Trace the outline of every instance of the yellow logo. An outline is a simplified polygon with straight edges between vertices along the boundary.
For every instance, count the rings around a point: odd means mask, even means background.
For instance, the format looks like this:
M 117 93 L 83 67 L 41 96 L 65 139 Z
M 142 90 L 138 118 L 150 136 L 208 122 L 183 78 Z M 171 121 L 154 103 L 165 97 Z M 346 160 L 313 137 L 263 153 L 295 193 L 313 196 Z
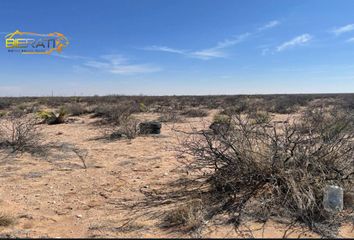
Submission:
M 6 43 L 6 47 L 9 52 L 18 52 L 22 54 L 49 54 L 54 51 L 61 52 L 63 48 L 67 47 L 69 43 L 68 39 L 62 34 L 57 32 L 50 33 L 46 34 L 40 34 L 32 32 L 22 32 L 16 29 L 16 31 L 5 36 Z

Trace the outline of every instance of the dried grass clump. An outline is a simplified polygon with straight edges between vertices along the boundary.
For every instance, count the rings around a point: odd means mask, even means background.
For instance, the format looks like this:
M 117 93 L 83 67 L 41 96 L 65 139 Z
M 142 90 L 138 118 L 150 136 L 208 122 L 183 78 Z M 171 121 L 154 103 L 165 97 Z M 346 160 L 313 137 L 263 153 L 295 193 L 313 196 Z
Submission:
M 0 213 L 0 226 L 2 227 L 6 227 L 11 225 L 15 223 L 15 219 L 11 216 L 7 214 L 3 213 Z
M 168 228 L 173 227 L 177 227 L 181 228 L 181 230 L 186 232 L 195 231 L 202 227 L 204 223 L 203 210 L 203 206 L 201 202 L 197 200 L 194 200 L 187 202 L 168 212 L 165 216 L 163 222 L 163 227 Z
M 182 116 L 183 114 L 184 116 L 193 118 L 196 117 L 204 117 L 208 116 L 208 112 L 206 110 L 197 108 L 191 108 L 193 109 L 189 109 L 182 112 Z
M 182 116 L 180 116 L 178 112 L 174 111 L 171 110 L 171 111 L 163 113 L 158 119 L 158 121 L 163 122 L 170 122 L 174 123 L 183 122 L 183 120 Z
M 69 115 L 74 116 L 79 116 L 88 113 L 88 110 L 84 104 L 80 103 L 69 103 L 65 105 L 64 108 Z
M 129 103 L 125 104 L 102 104 L 98 106 L 93 110 L 94 112 L 94 117 L 101 117 L 102 119 L 102 123 L 106 124 L 110 124 L 119 125 L 124 122 L 126 122 L 128 118 L 129 119 L 132 114 L 140 111 L 138 106 Z
M 237 225 L 241 224 L 243 220 L 251 218 L 264 221 L 275 216 L 302 223 L 311 229 L 325 236 L 333 236 L 345 217 L 349 217 L 350 213 L 344 212 L 339 214 L 326 212 L 323 206 L 323 198 L 324 190 L 327 185 L 337 185 L 343 187 L 345 192 L 353 188 L 354 166 L 354 145 L 353 116 L 346 112 L 335 109 L 311 109 L 293 121 L 287 121 L 280 124 L 267 121 L 255 121 L 253 116 L 248 115 L 234 114 L 230 116 L 230 123 L 228 131 L 221 131 L 212 133 L 205 131 L 192 133 L 183 144 L 183 153 L 192 155 L 196 160 L 189 166 L 210 184 L 210 195 L 218 195 L 218 201 L 207 204 L 210 209 L 216 206 L 219 210 L 212 210 L 217 213 L 226 212 L 232 214 L 231 220 Z

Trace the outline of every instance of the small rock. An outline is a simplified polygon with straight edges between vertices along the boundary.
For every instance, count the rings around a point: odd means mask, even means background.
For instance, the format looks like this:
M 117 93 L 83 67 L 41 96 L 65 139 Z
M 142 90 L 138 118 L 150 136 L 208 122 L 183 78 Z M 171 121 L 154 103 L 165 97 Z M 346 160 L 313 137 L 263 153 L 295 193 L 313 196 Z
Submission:
M 83 217 L 81 216 L 83 215 L 79 214 L 75 216 L 80 219 Z
M 168 173 L 165 173 L 162 175 L 167 176 L 168 176 Z

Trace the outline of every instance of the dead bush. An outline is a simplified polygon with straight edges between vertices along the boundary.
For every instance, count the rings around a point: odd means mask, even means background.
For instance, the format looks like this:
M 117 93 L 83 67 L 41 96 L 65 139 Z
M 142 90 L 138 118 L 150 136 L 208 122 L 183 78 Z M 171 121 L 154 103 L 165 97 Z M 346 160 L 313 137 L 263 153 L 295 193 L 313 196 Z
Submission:
M 259 124 L 266 124 L 270 122 L 271 121 L 271 117 L 269 113 L 265 111 L 257 111 L 249 113 L 248 112 L 248 117 L 254 122 L 252 123 Z
M 111 125 L 109 132 L 110 132 L 110 139 L 118 139 L 124 137 L 129 139 L 133 139 L 138 135 L 139 131 L 139 126 L 138 128 L 139 121 L 133 117 L 131 116 L 125 119 L 120 122 L 120 125 Z
M 117 104 L 113 105 L 107 104 L 103 104 L 98 106 L 94 109 L 94 117 L 100 117 L 103 119 L 102 123 L 107 124 L 112 124 L 119 125 L 124 122 L 126 122 L 129 117 L 134 113 L 140 111 L 138 107 L 138 106 L 133 105 L 129 104 Z
M 24 151 L 34 147 L 38 144 L 39 139 L 40 135 L 37 125 L 37 119 L 34 117 L 26 115 L 17 115 L 11 114 L 2 118 L 0 125 L 0 145 L 3 147 L 10 147 L 14 151 Z
M 343 187 L 345 192 L 353 188 L 354 164 L 354 146 L 353 117 L 348 113 L 332 109 L 318 111 L 314 114 L 305 114 L 293 121 L 287 121 L 280 124 L 267 121 L 254 121 L 253 117 L 249 115 L 234 114 L 230 116 L 230 126 L 228 130 L 215 134 L 208 131 L 197 131 L 188 134 L 188 138 L 182 143 L 182 153 L 192 155 L 195 159 L 189 166 L 194 174 L 209 184 L 208 194 L 218 196 L 217 201 L 206 204 L 209 209 L 214 209 L 210 215 L 225 212 L 232 214 L 230 219 L 237 227 L 246 219 L 266 221 L 273 216 L 301 223 L 324 236 L 332 236 L 336 234 L 339 226 L 351 214 L 347 212 L 337 213 L 330 213 L 324 210 L 323 203 L 324 189 L 329 185 L 335 185 Z
M 174 227 L 178 227 L 182 228 L 182 231 L 188 232 L 197 230 L 202 227 L 204 222 L 203 215 L 203 206 L 201 202 L 197 200 L 193 200 L 179 206 L 172 210 L 171 210 L 165 215 L 162 226 L 167 228 Z
M 183 114 L 184 116 L 192 118 L 197 117 L 204 117 L 208 116 L 208 112 L 206 110 L 197 108 L 192 108 L 194 109 L 189 109 L 182 112 L 182 116 Z
M 284 114 L 288 114 L 293 113 L 297 111 L 299 106 L 299 100 L 294 96 L 279 96 L 279 97 L 272 100 L 273 101 L 269 103 L 271 107 L 270 108 L 269 110 L 275 113 Z
M 85 105 L 81 103 L 69 103 L 64 106 L 64 107 L 67 113 L 72 116 L 79 116 L 88 112 Z
M 5 213 L 0 213 L 0 226 L 2 227 L 6 227 L 11 225 L 14 224 L 15 220 L 14 218 L 9 215 Z
M 127 121 L 121 122 L 120 127 L 120 132 L 124 135 L 129 139 L 131 139 L 135 138 L 138 134 L 139 130 L 138 127 L 139 121 L 133 117 L 129 117 L 129 118 L 125 120 Z
M 181 117 L 178 112 L 174 111 L 170 111 L 170 112 L 163 113 L 158 119 L 158 121 L 163 122 L 170 122 L 174 123 L 181 122 L 183 121 L 182 115 Z

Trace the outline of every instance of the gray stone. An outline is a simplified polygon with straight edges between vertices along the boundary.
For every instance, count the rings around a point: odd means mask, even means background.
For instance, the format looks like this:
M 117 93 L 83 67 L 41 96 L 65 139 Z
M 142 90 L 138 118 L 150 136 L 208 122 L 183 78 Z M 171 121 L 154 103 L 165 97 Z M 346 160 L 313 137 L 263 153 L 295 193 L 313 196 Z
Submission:
M 343 190 L 341 187 L 330 185 L 332 186 L 327 186 L 324 191 L 323 205 L 326 210 L 332 212 L 338 212 L 343 210 Z

